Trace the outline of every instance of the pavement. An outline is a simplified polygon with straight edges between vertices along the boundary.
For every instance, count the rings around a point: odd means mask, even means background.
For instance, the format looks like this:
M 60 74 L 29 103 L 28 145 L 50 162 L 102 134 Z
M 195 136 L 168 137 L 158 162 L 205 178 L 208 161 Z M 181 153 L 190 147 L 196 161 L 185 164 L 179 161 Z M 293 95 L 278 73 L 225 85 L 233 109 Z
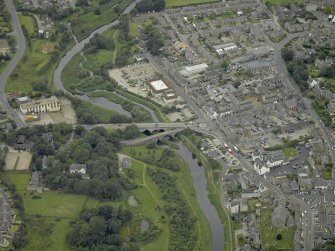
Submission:
M 25 123 L 22 121 L 20 119 L 13 108 L 9 104 L 5 92 L 5 85 L 8 78 L 16 66 L 24 55 L 25 47 L 25 40 L 18 17 L 17 18 L 15 7 L 12 0 L 6 0 L 6 4 L 8 8 L 9 15 L 10 13 L 13 30 L 13 34 L 15 35 L 17 43 L 17 47 L 16 52 L 9 64 L 0 76 L 0 103 L 6 111 L 8 115 L 15 123 L 18 128 L 24 127 Z

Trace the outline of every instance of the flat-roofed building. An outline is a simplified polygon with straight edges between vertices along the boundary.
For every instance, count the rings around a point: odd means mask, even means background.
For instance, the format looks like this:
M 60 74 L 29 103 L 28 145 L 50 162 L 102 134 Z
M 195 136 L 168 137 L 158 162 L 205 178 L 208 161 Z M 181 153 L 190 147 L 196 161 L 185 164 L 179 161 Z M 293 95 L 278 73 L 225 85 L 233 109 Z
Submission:
M 185 69 L 179 72 L 184 76 L 190 76 L 204 72 L 207 70 L 208 66 L 206 63 L 203 63 L 201 64 L 189 66 L 187 66 L 184 68 Z
M 153 81 L 149 83 L 149 86 L 150 88 L 153 93 L 154 94 L 158 94 L 163 93 L 170 88 L 161 80 L 155 80 L 157 81 Z
M 160 97 L 164 102 L 168 104 L 173 103 L 178 100 L 179 96 L 171 86 L 171 85 L 167 83 L 162 80 L 157 80 L 149 83 L 148 84 L 149 87 L 153 96 L 158 97 Z
M 20 105 L 20 109 L 23 114 L 40 113 L 51 112 L 60 111 L 61 107 L 58 98 L 54 96 L 51 97 L 46 99 L 37 100 L 30 102 L 24 103 Z

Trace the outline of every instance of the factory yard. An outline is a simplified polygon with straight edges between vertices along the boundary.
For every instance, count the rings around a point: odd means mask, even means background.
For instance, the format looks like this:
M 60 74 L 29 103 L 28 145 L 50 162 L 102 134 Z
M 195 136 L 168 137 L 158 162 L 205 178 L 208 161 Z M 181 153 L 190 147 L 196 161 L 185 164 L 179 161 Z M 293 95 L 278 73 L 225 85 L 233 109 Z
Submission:
M 121 86 L 128 91 L 146 98 L 150 98 L 157 103 L 163 106 L 167 104 L 162 95 L 154 95 L 150 90 L 150 83 L 154 82 L 161 79 L 161 75 L 158 73 L 150 63 L 137 63 L 132 65 L 131 65 L 118 69 L 113 69 L 109 71 L 109 76 L 117 82 Z

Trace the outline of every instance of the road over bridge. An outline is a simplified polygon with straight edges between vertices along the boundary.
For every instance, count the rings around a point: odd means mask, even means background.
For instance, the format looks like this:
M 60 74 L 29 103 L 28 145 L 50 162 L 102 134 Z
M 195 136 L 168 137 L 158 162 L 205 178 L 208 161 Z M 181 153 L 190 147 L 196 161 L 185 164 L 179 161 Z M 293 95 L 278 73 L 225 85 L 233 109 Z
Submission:
M 171 130 L 145 137 L 141 138 L 131 139 L 133 140 L 127 140 L 121 141 L 122 144 L 126 146 L 135 146 L 148 144 L 153 142 L 157 142 L 158 140 L 162 140 L 166 137 L 169 136 L 173 137 L 184 130 L 184 128 L 179 128 L 177 129 Z

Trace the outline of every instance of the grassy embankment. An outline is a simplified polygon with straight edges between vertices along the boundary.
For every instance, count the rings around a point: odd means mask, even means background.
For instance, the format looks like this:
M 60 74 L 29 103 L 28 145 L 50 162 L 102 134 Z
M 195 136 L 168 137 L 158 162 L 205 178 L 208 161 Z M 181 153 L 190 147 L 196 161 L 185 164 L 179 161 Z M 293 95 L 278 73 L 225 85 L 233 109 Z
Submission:
M 192 5 L 203 4 L 207 3 L 220 2 L 217 0 L 166 0 L 166 7 L 169 8 L 183 6 Z

